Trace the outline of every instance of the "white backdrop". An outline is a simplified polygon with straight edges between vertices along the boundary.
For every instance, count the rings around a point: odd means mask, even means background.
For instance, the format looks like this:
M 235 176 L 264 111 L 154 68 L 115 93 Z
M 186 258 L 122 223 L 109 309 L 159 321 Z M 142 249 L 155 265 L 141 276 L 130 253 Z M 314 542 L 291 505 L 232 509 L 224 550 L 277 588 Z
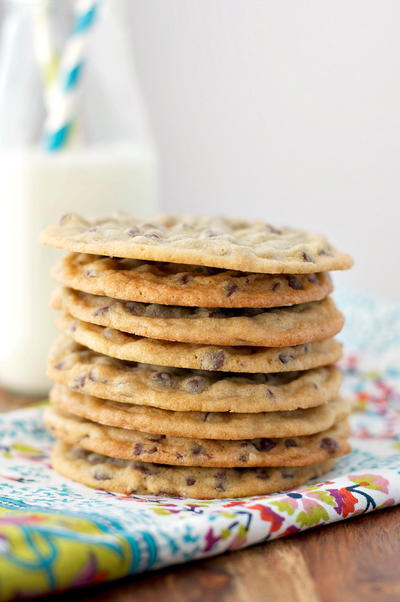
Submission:
M 340 247 L 353 254 L 357 263 L 353 271 L 339 277 L 339 281 L 354 284 L 400 300 L 399 268 L 400 252 L 400 35 L 400 2 L 395 0 L 182 0 L 130 0 L 130 24 L 137 66 L 161 155 L 162 208 L 170 211 L 214 212 L 261 217 L 277 223 L 303 226 L 323 231 Z

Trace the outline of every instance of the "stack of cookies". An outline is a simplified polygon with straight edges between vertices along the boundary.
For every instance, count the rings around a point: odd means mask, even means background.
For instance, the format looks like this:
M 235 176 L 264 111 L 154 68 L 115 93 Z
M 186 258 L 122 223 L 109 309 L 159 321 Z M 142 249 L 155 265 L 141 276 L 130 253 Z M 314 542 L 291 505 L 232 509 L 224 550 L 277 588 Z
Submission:
M 57 439 L 52 463 L 59 473 L 90 486 L 121 493 L 162 494 L 200 498 L 231 497 L 266 494 L 295 487 L 329 470 L 337 458 L 349 451 L 348 404 L 339 396 L 340 372 L 334 364 L 341 354 L 341 345 L 333 338 L 343 327 L 343 317 L 329 296 L 333 288 L 328 271 L 351 267 L 351 257 L 335 250 L 324 237 L 285 227 L 278 229 L 266 223 L 232 219 L 160 216 L 145 222 L 125 216 L 89 222 L 76 215 L 66 215 L 57 226 L 48 228 L 42 235 L 43 243 L 70 251 L 54 268 L 53 277 L 62 285 L 53 295 L 52 306 L 62 312 L 56 324 L 62 333 L 50 352 L 48 374 L 55 384 L 50 395 L 51 405 L 46 414 L 46 424 Z

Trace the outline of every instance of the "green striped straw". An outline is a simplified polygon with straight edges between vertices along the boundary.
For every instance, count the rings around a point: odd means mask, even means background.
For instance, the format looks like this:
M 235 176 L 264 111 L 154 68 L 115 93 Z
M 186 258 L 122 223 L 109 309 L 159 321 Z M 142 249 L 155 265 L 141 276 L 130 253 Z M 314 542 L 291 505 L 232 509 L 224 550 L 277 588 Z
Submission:
M 45 149 L 50 152 L 54 152 L 60 150 L 66 146 L 69 140 L 76 112 L 77 101 L 85 58 L 85 52 L 89 36 L 97 17 L 101 0 L 77 0 L 74 11 L 74 21 L 72 31 L 62 54 L 54 94 L 51 94 L 48 116 L 45 125 Z

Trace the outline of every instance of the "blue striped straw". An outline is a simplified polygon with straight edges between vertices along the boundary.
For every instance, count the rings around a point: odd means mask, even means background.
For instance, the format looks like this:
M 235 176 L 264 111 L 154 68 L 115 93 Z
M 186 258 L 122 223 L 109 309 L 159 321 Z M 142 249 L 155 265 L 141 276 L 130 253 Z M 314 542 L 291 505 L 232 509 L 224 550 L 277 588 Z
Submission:
M 53 105 L 50 109 L 45 127 L 45 147 L 47 151 L 52 152 L 60 150 L 65 147 L 68 142 L 73 126 L 76 110 L 77 101 L 85 58 L 85 52 L 89 34 L 96 20 L 101 0 L 78 0 L 75 6 L 74 15 L 74 21 L 70 37 L 67 42 L 61 60 L 57 88 L 53 98 Z

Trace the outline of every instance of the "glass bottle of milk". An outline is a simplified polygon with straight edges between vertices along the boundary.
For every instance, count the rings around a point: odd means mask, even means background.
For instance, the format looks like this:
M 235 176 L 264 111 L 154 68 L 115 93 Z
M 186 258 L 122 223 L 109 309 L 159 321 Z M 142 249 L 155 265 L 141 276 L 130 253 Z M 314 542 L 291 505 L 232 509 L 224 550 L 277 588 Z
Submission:
M 38 244 L 38 234 L 44 227 L 55 222 L 66 212 L 76 212 L 88 217 L 101 217 L 120 210 L 143 216 L 155 212 L 157 203 L 157 159 L 134 69 L 124 15 L 124 0 L 109 0 L 99 5 L 97 18 L 87 38 L 73 130 L 69 144 L 54 153 L 46 151 L 43 144 L 44 127 L 51 96 L 46 81 L 52 68 L 57 70 L 57 55 L 61 55 L 73 23 L 74 0 L 14 0 L 7 3 L 0 42 L 0 192 L 2 215 L 0 222 L 0 314 L 2 318 L 0 349 L 0 387 L 27 394 L 45 394 L 49 384 L 45 374 L 48 349 L 57 335 L 53 325 L 55 317 L 48 308 L 50 293 L 55 284 L 49 279 L 49 270 L 59 253 Z

